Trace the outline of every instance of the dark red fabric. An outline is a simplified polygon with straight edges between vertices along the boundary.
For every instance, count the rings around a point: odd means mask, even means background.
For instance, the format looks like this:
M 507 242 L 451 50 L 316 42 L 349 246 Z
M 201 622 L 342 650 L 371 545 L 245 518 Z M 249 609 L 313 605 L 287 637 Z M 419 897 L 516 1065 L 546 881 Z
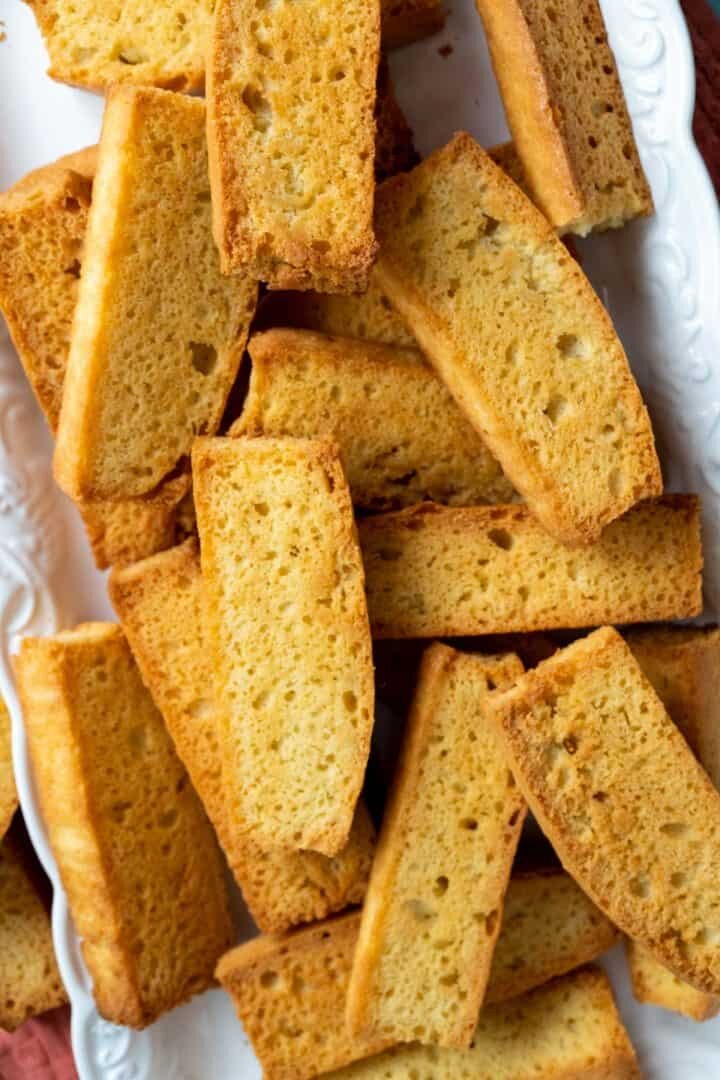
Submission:
M 689 26 L 696 64 L 696 103 L 693 128 L 697 143 L 706 162 L 717 192 L 720 196 L 720 22 L 706 0 L 680 0 Z

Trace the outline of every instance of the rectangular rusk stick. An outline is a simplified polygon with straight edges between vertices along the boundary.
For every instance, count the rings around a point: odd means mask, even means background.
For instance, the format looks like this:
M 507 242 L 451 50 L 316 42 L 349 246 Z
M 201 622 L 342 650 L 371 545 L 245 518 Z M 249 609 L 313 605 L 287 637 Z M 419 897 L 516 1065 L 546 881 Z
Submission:
M 135 664 L 125 638 L 117 624 L 85 624 L 50 638 L 25 638 L 15 665 L 41 810 L 93 984 L 94 997 L 100 1014 L 114 1023 L 143 1028 L 164 1012 L 212 986 L 215 963 L 233 938 L 222 861 L 210 825 Z
M 364 289 L 376 249 L 372 223 L 374 192 L 375 123 L 374 114 L 380 35 L 379 0 L 310 0 L 259 4 L 254 0 L 217 0 L 208 58 L 208 137 L 214 230 L 224 273 L 247 272 L 276 288 L 314 288 L 324 292 L 352 292 Z
M 468 134 L 460 134 L 411 172 L 391 178 L 377 190 L 375 225 L 381 249 L 376 268 L 378 281 L 455 397 L 502 466 L 505 473 L 549 532 L 566 543 L 581 544 L 595 541 L 604 527 L 638 501 L 661 493 L 662 481 L 649 417 L 610 318 L 580 268 L 539 211 Z
M 242 415 L 229 431 L 230 435 L 316 437 L 330 437 L 337 442 L 354 505 L 369 509 L 391 509 L 415 504 L 426 499 L 456 505 L 509 502 L 514 492 L 499 466 L 438 377 L 418 351 L 346 338 L 336 338 L 301 330 L 277 329 L 254 335 L 249 344 L 253 368 Z
M 97 172 L 94 181 L 54 461 L 57 482 L 72 498 L 127 498 L 150 493 L 188 454 L 196 434 L 215 434 L 243 355 L 247 331 L 256 305 L 257 283 L 246 277 L 224 278 L 212 236 L 204 101 L 159 89 L 121 87 L 110 92 L 104 116 Z
M 469 1046 L 488 980 L 512 863 L 527 807 L 505 762 L 502 745 L 485 718 L 482 705 L 490 689 L 509 684 L 524 671 L 517 656 L 473 657 L 436 643 L 425 653 L 370 877 L 348 994 L 347 1015 L 350 1032 L 384 1037 L 393 1042 L 417 1041 L 446 1046 Z
M 603 628 L 561 650 L 519 679 L 513 688 L 490 694 L 487 705 L 505 742 L 509 763 L 534 815 L 570 873 L 617 926 L 648 947 L 657 959 L 700 990 L 717 995 L 720 985 L 720 796 L 691 752 L 621 636 L 613 628 Z
M 393 1048 L 376 1057 L 361 1061 L 332 1073 L 327 1080 L 501 1080 L 640 1080 L 641 1075 L 633 1048 L 616 1007 L 609 981 L 604 972 L 594 968 L 584 968 L 515 999 L 483 1009 L 469 1049 L 452 1049 L 412 1044 Z
M 641 668 L 716 787 L 720 787 L 720 632 L 718 628 L 669 627 L 632 631 L 626 635 L 626 640 Z M 638 1000 L 679 1012 L 699 1021 L 714 1017 L 720 1010 L 720 997 L 697 990 L 663 967 L 643 945 L 628 940 L 627 953 L 634 994 Z
M 213 672 L 203 615 L 203 594 L 198 543 L 192 538 L 184 544 L 122 570 L 114 570 L 109 579 L 110 596 L 132 648 L 144 680 L 159 707 L 178 752 L 205 807 L 256 924 L 265 932 L 281 932 L 295 924 L 314 921 L 363 899 L 372 860 L 374 833 L 365 805 L 359 801 L 348 843 L 333 860 L 314 852 L 261 850 L 228 813 L 222 783 L 222 757 L 218 739 L 218 718 L 213 695 Z
M 584 235 L 594 228 L 616 227 L 637 216 L 653 213 L 652 197 L 640 161 L 623 92 L 598 0 L 560 0 L 555 5 L 531 0 L 475 0 L 486 31 L 492 61 L 502 96 L 507 119 L 532 197 L 554 227 Z
M 350 496 L 334 444 L 326 440 L 274 439 L 197 439 L 192 459 L 209 643 L 211 648 L 225 791 L 232 820 L 265 849 L 311 849 L 332 857 L 345 845 L 363 781 L 373 723 L 374 683 L 363 569 L 354 526 Z
M 595 545 L 571 550 L 552 538 L 523 505 L 495 507 L 447 508 L 428 505 L 360 520 L 359 527 L 373 637 L 381 638 L 456 636 L 594 626 L 606 622 L 627 623 L 691 617 L 702 609 L 701 582 L 702 558 L 698 499 L 693 496 L 670 495 L 638 506 L 606 529 Z

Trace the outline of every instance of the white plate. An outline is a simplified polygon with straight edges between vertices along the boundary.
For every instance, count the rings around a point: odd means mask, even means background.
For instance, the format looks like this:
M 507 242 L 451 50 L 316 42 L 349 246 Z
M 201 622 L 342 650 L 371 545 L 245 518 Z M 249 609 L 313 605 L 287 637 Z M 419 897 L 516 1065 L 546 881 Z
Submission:
M 720 224 L 714 193 L 690 132 L 695 76 L 686 28 L 676 0 L 603 0 L 603 7 L 658 212 L 653 219 L 582 243 L 583 264 L 613 315 L 651 410 L 668 484 L 677 490 L 700 491 L 704 501 L 707 614 L 720 615 L 720 359 L 716 325 L 720 287 Z M 8 655 L 24 633 L 47 633 L 86 617 L 111 617 L 102 576 L 95 571 L 75 511 L 51 484 L 50 441 L 3 326 L 0 322 L 0 687 L 13 712 L 14 760 L 23 812 L 35 847 L 55 886 L 53 930 L 61 971 L 73 1005 L 72 1040 L 81 1080 L 254 1080 L 261 1073 L 225 996 L 216 990 L 175 1011 L 141 1034 L 107 1024 L 95 1013 L 89 983 L 37 807 L 21 721 L 8 668 Z M 0 46 L 0 188 L 4 189 L 29 169 L 97 139 L 102 109 L 100 98 L 53 82 L 44 75 L 46 57 L 29 8 L 15 0 L 0 0 L 7 38 Z M 442 144 L 456 129 L 465 128 L 487 145 L 505 138 L 505 124 L 473 0 L 451 0 L 451 13 L 444 33 L 392 56 L 398 93 L 424 154 Z M 701 1025 L 633 1002 L 620 956 L 609 962 L 623 1013 L 648 1076 L 660 1080 L 694 1080 L 720 1076 L 720 1019 Z M 453 52 L 444 58 L 437 49 L 452 44 Z

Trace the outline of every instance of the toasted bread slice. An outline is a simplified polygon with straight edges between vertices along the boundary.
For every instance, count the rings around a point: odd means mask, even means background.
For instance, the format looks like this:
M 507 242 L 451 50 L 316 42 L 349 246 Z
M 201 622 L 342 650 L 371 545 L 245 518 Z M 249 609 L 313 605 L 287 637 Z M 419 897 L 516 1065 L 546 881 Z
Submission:
M 377 1036 L 366 1038 L 351 1036 L 345 1028 L 343 1010 L 354 950 L 357 939 L 360 913 L 354 912 L 284 935 L 255 939 L 235 948 L 222 958 L 217 967 L 217 977 L 230 996 L 263 1070 L 264 1080 L 306 1080 L 383 1050 L 390 1042 Z
M 5 835 L 10 825 L 18 805 L 18 797 L 15 782 L 12 758 L 12 745 L 11 718 L 4 701 L 0 697 L 0 842 Z
M 527 182 L 522 163 L 513 142 L 509 141 L 488 148 L 487 152 L 490 157 L 528 197 L 532 198 L 527 186 Z
M 91 977 L 98 1011 L 108 1020 L 141 1029 L 161 1014 L 212 985 L 214 965 L 233 937 L 220 854 L 208 822 L 131 655 L 120 628 L 113 624 L 87 624 L 49 638 L 25 638 L 15 664 L 40 806 Z
M 53 946 L 49 913 L 25 862 L 26 854 L 17 849 L 13 840 L 6 838 L 0 847 L 0 1028 L 12 1032 L 28 1018 L 64 1004 L 67 1000 L 57 967 Z
M 638 663 L 715 786 L 720 788 L 720 630 L 716 627 L 666 627 L 631 631 L 624 635 Z M 646 948 L 638 943 L 627 942 L 627 954 L 634 994 L 638 1000 L 680 1012 L 696 1020 L 706 1020 L 720 1012 L 720 998 L 691 987 L 661 965 Z
M 385 811 L 364 908 L 347 999 L 347 1020 L 351 1033 L 384 1037 L 393 1042 L 417 1041 L 444 1046 L 469 1046 L 476 1026 L 502 918 L 503 900 L 527 807 L 505 762 L 502 745 L 484 716 L 483 703 L 490 689 L 512 683 L 524 670 L 515 655 L 492 657 L 470 656 L 436 643 L 425 653 L 394 782 Z
M 375 160 L 374 164 L 376 183 L 400 172 L 406 171 L 418 163 L 419 157 L 414 145 L 412 132 L 396 98 L 388 64 L 385 56 L 381 55 L 378 71 L 375 110 L 376 133 L 375 138 Z
M 350 337 L 402 347 L 417 348 L 417 342 L 379 287 L 375 271 L 370 274 L 367 291 L 352 295 L 324 294 L 311 291 L 301 292 L 270 292 L 261 300 L 255 325 L 257 329 L 268 329 L 276 327 L 292 327 L 318 331 L 325 334 Z
M 642 504 L 608 527 L 595 545 L 571 550 L 550 537 L 524 506 L 449 508 L 426 505 L 359 521 L 359 531 L 366 575 L 368 607 L 374 637 L 398 638 L 470 635 L 592 626 L 603 622 L 626 623 L 690 617 L 702 610 L 701 580 L 702 562 L 699 504 L 695 496 L 674 495 Z
M 332 857 L 345 846 L 363 780 L 373 722 L 374 685 L 363 571 L 353 520 L 350 497 L 335 446 L 325 439 L 197 439 L 192 458 L 209 642 L 212 653 L 224 781 L 231 820 L 265 849 L 310 849 Z
M 415 1044 L 394 1048 L 374 1058 L 359 1062 L 332 1074 L 332 1080 L 413 1080 L 420 1077 L 436 1080 L 568 1080 L 639 1080 L 641 1075 L 633 1049 L 614 1002 L 611 986 L 603 971 L 587 967 L 518 998 L 482 1009 L 470 1049 L 447 1049 Z
M 633 993 L 637 1001 L 674 1011 L 698 1022 L 714 1018 L 720 1011 L 720 997 L 697 989 L 681 979 L 658 961 L 647 947 L 638 942 L 626 939 L 626 952 Z
M 620 938 L 619 931 L 592 902 L 567 873 L 559 870 L 517 872 L 511 877 L 505 897 L 500 930 L 493 955 L 490 975 L 483 1003 L 487 1005 L 517 996 L 594 960 L 617 943 Z
M 331 338 L 303 330 L 278 329 L 255 335 L 248 345 L 253 364 L 250 384 L 242 415 L 230 429 L 229 435 L 317 437 L 326 435 L 337 442 L 354 505 L 368 509 L 389 509 L 412 505 L 427 499 L 454 505 L 509 502 L 514 492 L 497 463 L 438 378 L 418 352 L 347 338 Z
M 247 272 L 277 288 L 317 289 L 326 292 L 355 292 L 364 289 L 376 249 L 372 225 L 374 189 L 375 124 L 374 117 L 380 34 L 380 16 L 378 0 L 308 0 L 303 4 L 267 4 L 260 8 L 254 0 L 217 0 L 208 63 L 208 136 L 214 231 L 224 273 Z
M 216 431 L 240 362 L 256 296 L 256 284 L 243 278 L 223 279 L 211 234 L 205 134 L 205 106 L 201 100 L 159 90 L 123 87 L 110 92 L 103 127 L 55 456 L 56 478 L 71 497 L 121 499 L 143 495 L 155 488 L 189 451 L 195 434 Z
M 412 43 L 436 33 L 443 28 L 446 14 L 442 0 L 381 0 L 380 4 L 383 46 L 389 50 Z
M 568 870 L 589 895 L 625 933 L 646 945 L 657 959 L 701 991 L 720 993 L 720 958 L 716 945 L 720 880 L 720 796 L 696 760 L 621 636 L 607 626 L 568 646 L 518 680 L 514 688 L 489 695 L 488 706 L 503 736 L 511 766 L 531 809 Z
M 541 214 L 469 135 L 461 133 L 411 172 L 391 178 L 377 190 L 375 223 L 381 250 L 376 269 L 380 286 L 407 322 L 420 345 L 529 506 L 549 532 L 569 545 L 596 541 L 603 528 L 639 500 L 662 493 L 662 479 L 648 414 L 609 316 L 578 265 Z
M 618 226 L 633 218 L 653 212 L 652 196 L 635 145 L 632 127 L 598 0 L 571 0 L 551 7 L 528 0 L 475 0 L 483 20 L 509 126 L 535 202 L 555 227 L 584 235 L 592 229 Z
M 109 592 L 145 681 L 161 711 L 176 748 L 205 807 L 256 924 L 265 932 L 281 932 L 296 924 L 317 920 L 363 900 L 373 854 L 374 832 L 364 805 L 359 802 L 347 846 L 332 860 L 312 852 L 263 851 L 239 829 L 228 813 L 221 781 L 222 765 L 212 687 L 212 668 L 202 615 L 203 596 L 198 544 L 193 538 L 181 545 L 128 568 L 114 571 L 110 577 Z

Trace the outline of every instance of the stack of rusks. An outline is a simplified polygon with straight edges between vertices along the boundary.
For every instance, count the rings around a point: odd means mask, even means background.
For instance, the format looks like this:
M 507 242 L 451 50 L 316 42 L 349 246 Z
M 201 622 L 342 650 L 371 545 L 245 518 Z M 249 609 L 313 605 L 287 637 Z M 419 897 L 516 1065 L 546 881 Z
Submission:
M 624 937 L 636 997 L 704 1020 L 720 1006 L 720 632 L 672 623 L 702 614 L 701 508 L 695 494 L 665 494 L 649 416 L 612 321 L 583 273 L 568 237 L 621 226 L 654 210 L 597 0 L 477 0 L 513 141 L 485 151 L 465 132 L 419 162 L 381 53 L 439 29 L 444 15 L 437 0 L 178 0 L 165 3 L 32 0 L 55 78 L 108 93 L 100 143 L 33 172 L 0 198 L 0 304 L 31 386 L 55 436 L 54 477 L 81 513 L 118 618 L 23 641 L 15 666 L 41 810 L 103 1017 L 138 1029 L 218 980 L 230 996 L 268 1080 L 638 1077 L 640 1068 L 597 957 Z M 376 685 L 384 700 L 407 702 L 407 723 L 396 709 L 396 763 L 373 736 Z M 236 946 L 226 887 L 226 861 L 262 934 Z

